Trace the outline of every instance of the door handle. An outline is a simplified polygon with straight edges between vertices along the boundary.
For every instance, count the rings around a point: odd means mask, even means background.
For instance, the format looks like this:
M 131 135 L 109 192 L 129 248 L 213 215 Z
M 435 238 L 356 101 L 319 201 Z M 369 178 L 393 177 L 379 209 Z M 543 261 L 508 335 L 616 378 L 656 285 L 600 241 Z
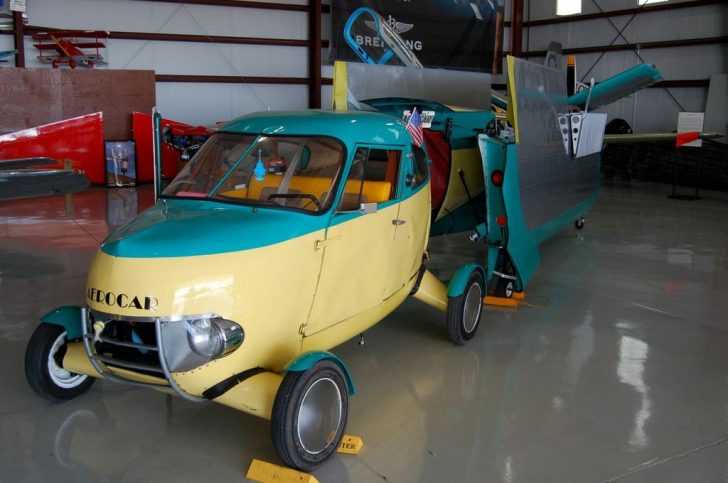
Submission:
M 395 219 L 393 221 L 392 219 L 392 224 L 396 226 L 402 225 L 406 223 L 406 221 L 405 220 Z
M 342 239 L 342 235 L 337 235 L 328 238 L 324 240 L 316 240 L 315 243 L 315 251 L 321 250 L 322 249 L 326 246 L 332 243 Z

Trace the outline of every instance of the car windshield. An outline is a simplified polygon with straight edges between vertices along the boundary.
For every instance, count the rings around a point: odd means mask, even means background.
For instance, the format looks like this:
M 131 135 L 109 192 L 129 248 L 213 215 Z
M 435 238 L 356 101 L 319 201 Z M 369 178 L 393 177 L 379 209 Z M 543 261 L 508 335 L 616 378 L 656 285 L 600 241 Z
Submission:
M 346 150 L 341 142 L 333 138 L 325 137 L 258 136 L 227 133 L 219 133 L 212 136 L 197 154 L 180 172 L 163 192 L 163 197 L 205 198 L 245 204 L 258 204 L 314 212 L 325 211 L 333 201 L 335 184 L 341 171 Z

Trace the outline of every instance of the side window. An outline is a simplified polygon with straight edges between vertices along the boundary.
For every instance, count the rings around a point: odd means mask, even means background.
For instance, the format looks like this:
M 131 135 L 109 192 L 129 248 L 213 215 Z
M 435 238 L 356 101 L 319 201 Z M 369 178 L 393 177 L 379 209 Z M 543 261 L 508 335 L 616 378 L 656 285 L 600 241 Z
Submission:
M 338 211 L 349 211 L 359 209 L 362 203 L 382 203 L 396 198 L 396 191 L 402 152 L 401 150 L 380 149 L 361 147 L 356 150 L 351 168 L 345 184 L 344 192 L 338 207 Z
M 412 165 L 414 178 L 414 183 L 411 188 L 416 188 L 425 182 L 427 178 L 428 172 L 427 160 L 426 155 L 423 149 L 412 144 L 413 161 Z

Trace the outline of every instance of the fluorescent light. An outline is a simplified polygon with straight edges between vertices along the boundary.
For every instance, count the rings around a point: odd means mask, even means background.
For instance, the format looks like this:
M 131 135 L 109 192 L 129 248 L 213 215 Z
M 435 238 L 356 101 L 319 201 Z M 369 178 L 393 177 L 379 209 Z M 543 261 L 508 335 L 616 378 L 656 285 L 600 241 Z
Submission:
M 568 15 L 581 14 L 581 0 L 557 0 L 557 15 L 563 16 Z

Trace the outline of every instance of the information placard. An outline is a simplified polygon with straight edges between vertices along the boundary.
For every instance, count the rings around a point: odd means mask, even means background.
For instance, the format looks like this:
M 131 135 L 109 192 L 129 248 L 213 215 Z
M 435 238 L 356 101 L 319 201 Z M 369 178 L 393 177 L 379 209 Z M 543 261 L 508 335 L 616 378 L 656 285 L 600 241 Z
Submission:
M 677 131 L 679 133 L 690 132 L 694 132 L 703 133 L 704 113 L 700 112 L 679 112 Z M 702 147 L 702 142 L 701 138 L 685 144 L 682 146 L 693 147 Z

